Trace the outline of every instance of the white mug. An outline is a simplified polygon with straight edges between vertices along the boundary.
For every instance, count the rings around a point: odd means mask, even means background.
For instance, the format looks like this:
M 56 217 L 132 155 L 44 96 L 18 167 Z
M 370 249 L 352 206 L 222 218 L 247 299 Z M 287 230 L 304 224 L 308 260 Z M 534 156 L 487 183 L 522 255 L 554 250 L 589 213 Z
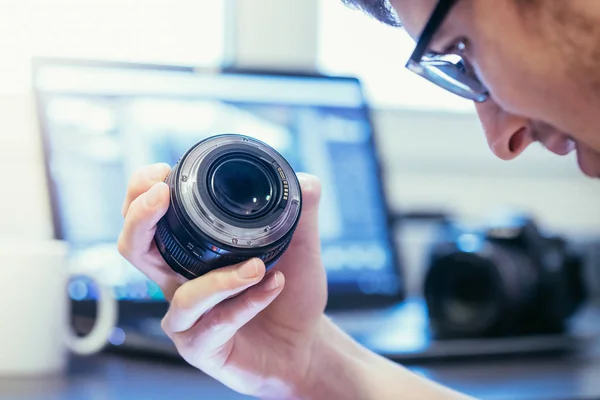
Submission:
M 84 356 L 100 351 L 106 344 L 115 327 L 117 319 L 117 302 L 111 290 L 100 282 L 91 272 L 78 270 L 77 266 L 70 266 L 68 260 L 68 247 L 65 242 L 53 240 L 40 242 L 20 242 L 0 240 L 0 376 L 29 375 L 43 375 L 63 372 L 66 365 L 68 350 Z M 69 278 L 75 275 L 84 275 L 96 282 L 99 294 L 97 318 L 92 330 L 86 337 L 79 337 L 71 330 L 69 322 L 70 310 L 67 289 Z

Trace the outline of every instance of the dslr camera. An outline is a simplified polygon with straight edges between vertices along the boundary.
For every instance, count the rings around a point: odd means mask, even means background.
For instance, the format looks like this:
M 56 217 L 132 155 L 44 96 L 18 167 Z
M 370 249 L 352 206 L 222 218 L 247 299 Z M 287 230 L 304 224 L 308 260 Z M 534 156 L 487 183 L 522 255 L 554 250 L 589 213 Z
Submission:
M 563 333 L 567 327 L 568 318 L 573 315 L 585 298 L 582 257 L 574 252 L 563 238 L 543 235 L 533 219 L 524 216 L 514 215 L 499 222 L 479 228 L 466 227 L 454 222 L 444 222 L 441 234 L 432 247 L 424 285 L 424 296 L 428 307 L 430 326 L 435 337 L 444 339 L 518 336 Z

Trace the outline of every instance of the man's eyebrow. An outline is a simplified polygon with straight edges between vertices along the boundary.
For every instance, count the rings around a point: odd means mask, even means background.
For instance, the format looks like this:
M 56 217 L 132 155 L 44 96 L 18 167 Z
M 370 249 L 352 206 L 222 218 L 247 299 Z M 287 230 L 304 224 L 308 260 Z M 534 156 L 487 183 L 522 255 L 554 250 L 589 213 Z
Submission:
M 353 8 L 361 10 L 384 24 L 395 27 L 400 27 L 401 24 L 396 14 L 388 0 L 341 0 L 344 4 Z

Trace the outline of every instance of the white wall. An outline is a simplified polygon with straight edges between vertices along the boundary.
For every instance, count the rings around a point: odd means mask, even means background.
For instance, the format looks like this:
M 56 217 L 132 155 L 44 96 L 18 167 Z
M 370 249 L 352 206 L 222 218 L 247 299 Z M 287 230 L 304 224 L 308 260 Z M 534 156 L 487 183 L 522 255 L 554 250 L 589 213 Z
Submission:
M 506 163 L 493 158 L 485 143 L 478 122 L 472 114 L 425 113 L 403 110 L 378 110 L 374 115 L 392 204 L 397 210 L 420 209 L 430 206 L 441 207 L 467 215 L 483 215 L 499 206 L 514 205 L 534 212 L 550 227 L 572 232 L 584 230 L 600 232 L 600 183 L 581 177 L 572 158 L 558 158 L 533 147 L 521 160 Z M 3 178 L 0 194 L 0 236 L 47 237 L 51 236 L 51 223 L 42 165 L 41 149 L 31 93 L 21 91 L 5 93 L 0 87 L 0 168 Z M 313 66 L 316 55 L 317 0 L 237 0 L 232 22 L 235 27 L 236 54 L 240 64 L 247 66 Z
M 216 41 L 211 40 L 211 35 L 220 35 L 223 8 L 219 2 L 202 2 L 198 0 L 137 0 L 128 1 L 96 0 L 0 0 L 0 170 L 3 178 L 0 190 L 0 237 L 48 238 L 53 236 L 44 173 L 40 137 L 37 128 L 33 95 L 30 90 L 30 55 L 91 58 L 124 59 L 146 62 L 165 62 L 183 64 L 214 63 L 220 59 L 222 46 Z M 194 52 L 188 49 L 199 49 Z
M 466 216 L 483 216 L 504 207 L 514 207 L 520 210 L 533 212 L 547 227 L 569 233 L 600 233 L 600 182 L 584 177 L 578 168 L 574 156 L 558 157 L 548 152 L 539 145 L 533 145 L 518 159 L 508 162 L 500 160 L 493 156 L 487 145 L 477 117 L 472 114 L 451 114 L 394 110 L 379 110 L 377 114 L 376 122 L 381 153 L 387 174 L 386 178 L 393 206 L 400 210 L 420 210 L 429 206 L 441 208 Z
M 313 0 L 305 0 L 301 1 L 293 0 L 231 0 L 232 4 L 234 33 L 232 38 L 235 46 L 235 61 L 239 66 L 248 67 L 262 67 L 277 66 L 283 68 L 313 68 L 316 63 L 317 49 L 317 28 L 318 2 Z
M 0 191 L 0 239 L 5 238 L 45 239 L 52 237 L 52 228 L 44 171 L 40 137 L 37 131 L 34 102 L 30 93 L 24 92 L 2 93 L 0 89 L 0 169 L 2 176 Z

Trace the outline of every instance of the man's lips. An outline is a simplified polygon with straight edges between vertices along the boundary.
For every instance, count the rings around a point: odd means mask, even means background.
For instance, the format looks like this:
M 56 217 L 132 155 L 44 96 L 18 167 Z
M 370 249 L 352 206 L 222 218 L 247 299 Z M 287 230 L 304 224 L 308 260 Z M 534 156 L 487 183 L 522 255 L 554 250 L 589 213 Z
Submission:
M 569 135 L 549 125 L 541 123 L 532 124 L 532 138 L 542 144 L 546 149 L 555 154 L 561 156 L 567 155 L 576 150 L 578 166 L 583 173 L 588 176 L 594 178 L 600 178 L 600 153 L 595 152 L 579 142 L 575 142 Z
M 578 149 L 577 154 L 577 159 L 578 165 L 580 169 L 583 173 L 589 177 L 594 178 L 600 178 L 600 169 L 594 167 L 588 158 L 583 155 L 583 152 Z
M 572 152 L 575 148 L 575 142 L 568 138 L 556 135 L 550 137 L 544 138 L 541 142 L 548 150 L 560 156 L 565 156 Z

